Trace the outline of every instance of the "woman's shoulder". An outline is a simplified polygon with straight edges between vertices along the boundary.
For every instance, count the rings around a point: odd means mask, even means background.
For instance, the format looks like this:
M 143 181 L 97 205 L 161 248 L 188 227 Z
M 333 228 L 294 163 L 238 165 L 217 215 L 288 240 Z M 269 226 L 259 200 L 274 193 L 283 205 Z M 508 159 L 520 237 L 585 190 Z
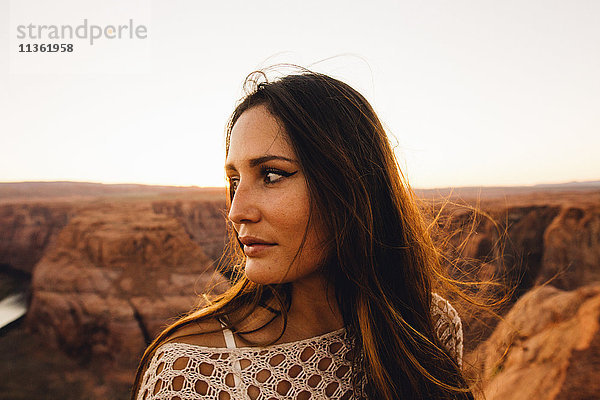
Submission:
M 156 348 L 147 363 L 143 373 L 138 392 L 137 399 L 180 398 L 204 398 L 212 388 L 220 388 L 221 383 L 214 381 L 213 372 L 216 367 L 223 364 L 227 357 L 222 360 L 221 353 L 225 351 L 226 344 L 220 322 L 214 318 L 203 318 L 196 321 L 192 321 L 181 326 L 163 340 Z M 233 378 L 228 378 L 226 383 L 230 386 L 234 386 Z
M 182 326 L 165 338 L 162 344 L 175 343 L 190 344 L 192 345 L 211 348 L 222 348 L 226 347 L 226 344 L 221 323 L 215 318 L 205 318 L 207 319 L 195 320 L 190 322 Z
M 224 326 L 220 321 L 240 321 L 233 330 L 248 331 L 261 331 L 250 335 L 250 341 L 246 343 L 243 337 L 236 335 L 235 341 L 242 345 L 254 342 L 268 342 L 270 338 L 277 336 L 277 329 L 273 326 L 262 326 L 268 321 L 271 314 L 267 315 L 259 309 L 249 310 L 246 308 L 242 307 L 229 315 L 218 318 L 212 316 L 203 317 L 187 322 L 161 342 L 164 344 L 173 343 L 188 344 L 208 348 L 215 348 L 220 349 L 228 347 L 225 337 L 224 330 Z M 261 326 L 265 329 L 256 329 Z

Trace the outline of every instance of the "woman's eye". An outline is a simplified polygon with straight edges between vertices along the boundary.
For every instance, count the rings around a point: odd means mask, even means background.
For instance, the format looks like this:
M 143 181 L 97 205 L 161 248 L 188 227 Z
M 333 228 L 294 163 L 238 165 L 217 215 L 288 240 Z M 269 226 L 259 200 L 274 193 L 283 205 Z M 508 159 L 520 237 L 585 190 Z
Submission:
M 277 182 L 284 178 L 290 177 L 296 174 L 299 171 L 289 172 L 279 170 L 265 169 L 264 171 L 263 169 L 264 182 L 267 184 L 272 184 Z
M 265 173 L 264 178 L 265 183 L 274 183 L 281 179 L 284 175 L 283 174 L 271 171 Z
M 228 178 L 229 182 L 229 186 L 230 190 L 231 193 L 235 193 L 239 183 L 239 179 L 235 178 Z

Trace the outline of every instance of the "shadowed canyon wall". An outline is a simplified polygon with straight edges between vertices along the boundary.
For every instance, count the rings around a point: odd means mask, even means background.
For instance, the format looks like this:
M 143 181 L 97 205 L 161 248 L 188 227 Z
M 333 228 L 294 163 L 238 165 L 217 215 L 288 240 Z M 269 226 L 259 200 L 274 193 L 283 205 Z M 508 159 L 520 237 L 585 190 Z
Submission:
M 66 224 L 74 212 L 76 207 L 72 204 L 65 203 L 47 204 L 42 203 L 38 204 L 0 204 L 0 264 L 31 274 L 33 268 L 42 256 L 46 248 Z
M 513 284 L 517 286 L 517 298 L 533 286 L 549 282 L 556 287 L 564 289 L 574 289 L 589 281 L 600 280 L 600 270 L 597 265 L 600 258 L 600 204 L 583 204 L 579 205 L 566 204 L 558 206 L 538 205 L 500 208 L 494 205 L 483 209 L 491 218 L 483 220 L 467 240 L 461 256 L 494 264 L 510 277 Z M 469 229 L 463 229 L 473 217 L 472 213 L 465 214 L 453 217 L 452 229 L 461 229 L 462 237 Z

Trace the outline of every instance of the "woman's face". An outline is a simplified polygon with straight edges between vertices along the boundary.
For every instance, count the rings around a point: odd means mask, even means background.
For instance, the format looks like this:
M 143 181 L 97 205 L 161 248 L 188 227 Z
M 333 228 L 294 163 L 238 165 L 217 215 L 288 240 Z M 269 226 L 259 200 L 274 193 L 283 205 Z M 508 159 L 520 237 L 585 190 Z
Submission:
M 309 227 L 309 193 L 306 180 L 296 155 L 289 143 L 288 135 L 264 106 L 256 106 L 244 111 L 232 128 L 226 166 L 226 171 L 231 190 L 235 193 L 228 216 L 232 223 L 247 257 L 245 271 L 251 281 L 262 284 L 293 282 L 314 273 L 323 262 L 327 253 L 324 244 L 327 236 L 319 221 L 317 213 L 313 212 Z M 295 260 L 305 232 L 307 232 L 306 241 Z

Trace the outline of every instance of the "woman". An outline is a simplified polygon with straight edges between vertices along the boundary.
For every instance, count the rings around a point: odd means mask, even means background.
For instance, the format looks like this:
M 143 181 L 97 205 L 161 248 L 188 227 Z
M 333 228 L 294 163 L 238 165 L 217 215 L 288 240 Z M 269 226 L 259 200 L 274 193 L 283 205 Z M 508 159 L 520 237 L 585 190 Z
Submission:
M 428 235 L 410 190 L 405 186 L 382 124 L 365 98 L 347 84 L 322 74 L 305 71 L 270 82 L 254 80 L 260 73 L 248 77 L 249 93 L 234 111 L 227 128 L 226 170 L 229 183 L 228 202 L 235 265 L 230 289 L 166 329 L 148 348 L 139 367 L 133 398 L 144 399 L 261 399 L 282 398 L 305 399 L 414 399 L 469 399 L 473 398 L 461 374 L 462 334 L 459 317 L 449 303 L 431 291 L 442 283 L 437 251 Z

